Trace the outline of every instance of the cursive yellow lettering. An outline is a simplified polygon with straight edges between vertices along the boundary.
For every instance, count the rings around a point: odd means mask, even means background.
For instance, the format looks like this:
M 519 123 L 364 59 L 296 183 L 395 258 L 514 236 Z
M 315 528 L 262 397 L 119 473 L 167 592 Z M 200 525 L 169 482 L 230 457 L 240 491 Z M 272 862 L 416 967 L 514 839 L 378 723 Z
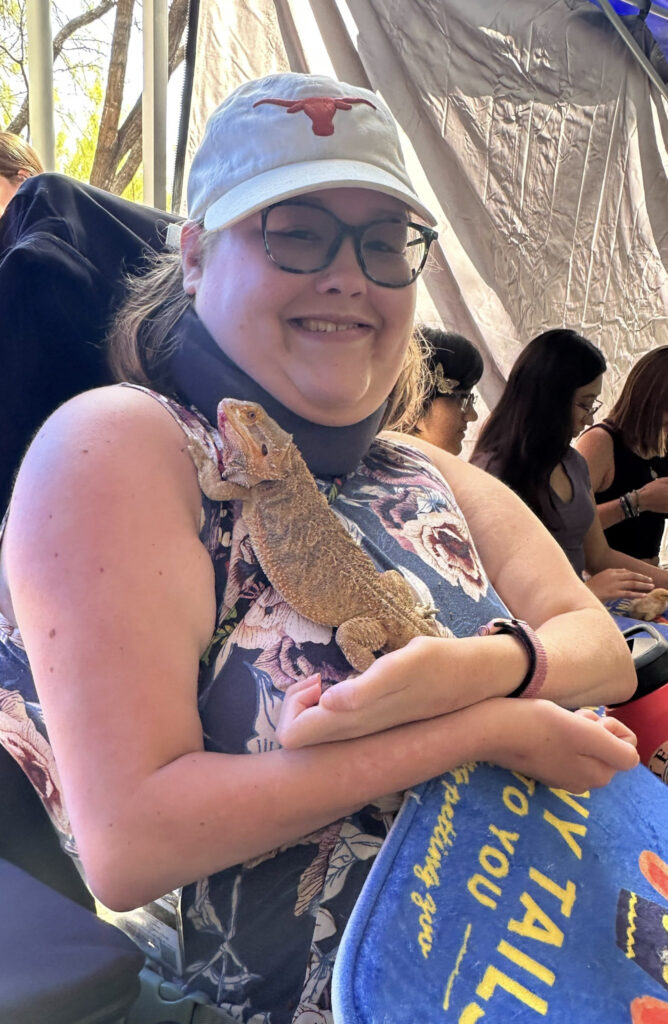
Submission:
M 411 894 L 411 900 L 416 905 L 424 912 L 419 915 L 418 921 L 421 930 L 418 936 L 418 942 L 420 946 L 423 957 L 427 959 L 432 947 L 433 935 L 433 928 L 432 926 L 433 916 L 436 910 L 436 905 L 430 893 L 425 897 L 414 891 Z
M 432 886 L 438 886 L 440 883 L 438 874 L 434 866 L 430 862 L 426 866 L 414 865 L 413 870 L 414 875 L 428 888 Z

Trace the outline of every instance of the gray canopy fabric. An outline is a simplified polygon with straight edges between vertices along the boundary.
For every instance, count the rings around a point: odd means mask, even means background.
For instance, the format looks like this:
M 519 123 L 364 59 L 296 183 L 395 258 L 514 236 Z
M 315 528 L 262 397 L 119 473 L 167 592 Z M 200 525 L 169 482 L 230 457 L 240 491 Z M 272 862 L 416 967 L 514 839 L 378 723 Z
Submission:
M 610 365 L 603 397 L 609 401 L 637 356 L 668 339 L 668 102 L 602 11 L 587 0 L 325 0 L 202 0 L 187 161 L 191 158 L 210 111 L 240 82 L 278 69 L 323 73 L 377 90 L 389 104 L 405 134 L 405 151 L 417 190 L 439 215 L 439 244 L 426 274 L 420 300 L 421 314 L 473 339 L 484 354 L 486 368 L 480 390 L 488 406 L 494 404 L 509 368 L 523 344 L 544 329 L 564 325 L 580 330 L 606 352 Z

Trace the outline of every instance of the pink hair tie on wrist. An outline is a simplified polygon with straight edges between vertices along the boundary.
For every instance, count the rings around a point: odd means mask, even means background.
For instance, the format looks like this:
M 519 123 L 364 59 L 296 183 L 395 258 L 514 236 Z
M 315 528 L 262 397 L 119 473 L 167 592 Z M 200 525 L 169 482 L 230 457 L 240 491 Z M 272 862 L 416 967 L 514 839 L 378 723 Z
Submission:
M 528 698 L 535 697 L 543 686 L 547 672 L 547 655 L 543 644 L 539 636 L 526 622 L 513 618 L 508 619 L 498 618 L 490 621 L 478 629 L 477 634 L 481 636 L 500 634 L 512 635 L 518 639 L 529 656 L 529 668 L 520 685 L 507 696 L 512 698 L 521 697 Z

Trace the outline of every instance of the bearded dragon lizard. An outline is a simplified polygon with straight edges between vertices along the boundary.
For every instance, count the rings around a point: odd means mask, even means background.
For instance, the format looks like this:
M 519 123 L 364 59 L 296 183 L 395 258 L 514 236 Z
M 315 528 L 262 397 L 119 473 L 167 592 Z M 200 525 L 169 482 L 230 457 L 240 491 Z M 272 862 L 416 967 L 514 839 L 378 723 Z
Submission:
M 628 599 L 619 603 L 619 610 L 629 617 L 641 620 L 651 621 L 664 614 L 668 606 L 668 590 L 664 588 L 656 588 L 641 597 L 634 599 Z
M 412 590 L 398 570 L 379 571 L 365 552 L 353 540 L 321 494 L 291 435 L 286 432 L 257 404 L 226 398 L 218 405 L 218 426 L 222 442 L 222 467 L 200 446 L 189 446 L 203 493 L 215 500 L 242 500 L 243 515 L 256 556 L 270 583 L 290 606 L 311 621 L 336 628 L 335 639 L 343 654 L 356 671 L 362 672 L 373 664 L 376 652 L 396 650 L 418 635 L 443 636 L 447 633 L 434 618 L 437 610 L 419 605 Z

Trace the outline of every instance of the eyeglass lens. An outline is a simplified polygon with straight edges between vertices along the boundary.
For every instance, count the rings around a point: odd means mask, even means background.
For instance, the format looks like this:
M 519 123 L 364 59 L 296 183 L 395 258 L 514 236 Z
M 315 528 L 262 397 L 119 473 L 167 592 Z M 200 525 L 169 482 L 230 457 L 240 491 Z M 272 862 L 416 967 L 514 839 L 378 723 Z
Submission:
M 443 394 L 442 397 L 456 401 L 462 413 L 465 413 L 475 407 L 477 396 L 472 392 L 454 391 L 448 394 Z
M 428 244 L 423 233 L 428 230 L 399 219 L 380 220 L 354 227 L 346 225 L 327 210 L 303 203 L 286 202 L 269 208 L 263 215 L 265 245 L 272 260 L 284 270 L 299 273 L 310 273 L 323 269 L 333 261 L 345 236 L 349 234 L 354 238 L 357 257 L 366 276 L 376 283 L 391 287 L 401 287 L 411 283 L 418 276 L 426 258 Z

